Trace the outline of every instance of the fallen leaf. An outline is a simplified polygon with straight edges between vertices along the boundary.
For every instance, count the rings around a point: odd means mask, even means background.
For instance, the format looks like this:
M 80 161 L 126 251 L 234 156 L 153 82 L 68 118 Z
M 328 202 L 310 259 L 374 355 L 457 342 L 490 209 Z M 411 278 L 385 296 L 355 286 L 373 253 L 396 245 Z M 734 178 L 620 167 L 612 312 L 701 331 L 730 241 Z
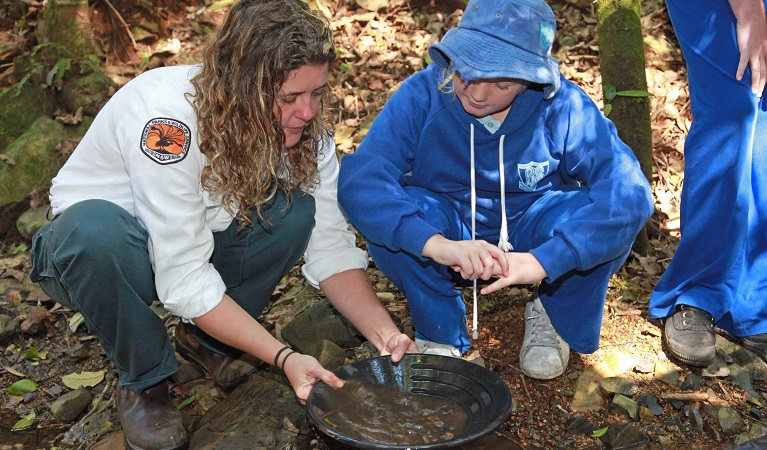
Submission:
M 8 389 L 9 392 L 14 395 L 21 395 L 33 392 L 37 389 L 38 385 L 35 381 L 28 379 L 22 379 L 12 384 Z
M 103 381 L 105 376 L 105 371 L 99 371 L 97 372 L 85 372 L 75 373 L 63 376 L 62 375 L 62 380 L 65 385 L 71 389 L 76 389 L 80 387 L 92 387 L 97 385 Z
M 72 333 L 76 332 L 77 328 L 84 323 L 84 318 L 80 312 L 76 312 L 68 321 L 68 326 L 70 330 Z
M 31 410 L 29 414 L 20 420 L 12 427 L 11 431 L 17 431 L 24 430 L 29 428 L 33 425 L 36 418 L 36 414 L 34 410 Z

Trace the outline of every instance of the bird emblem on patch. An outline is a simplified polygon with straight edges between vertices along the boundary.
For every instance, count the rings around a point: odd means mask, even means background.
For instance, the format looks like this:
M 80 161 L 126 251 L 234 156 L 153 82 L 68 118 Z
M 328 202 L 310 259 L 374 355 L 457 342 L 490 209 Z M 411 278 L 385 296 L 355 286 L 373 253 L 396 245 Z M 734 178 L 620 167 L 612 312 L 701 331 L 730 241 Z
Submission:
M 153 118 L 144 127 L 141 138 L 140 146 L 143 153 L 158 164 L 170 164 L 178 162 L 185 158 L 189 150 L 191 139 L 191 133 L 189 127 L 184 123 L 174 119 L 166 118 Z

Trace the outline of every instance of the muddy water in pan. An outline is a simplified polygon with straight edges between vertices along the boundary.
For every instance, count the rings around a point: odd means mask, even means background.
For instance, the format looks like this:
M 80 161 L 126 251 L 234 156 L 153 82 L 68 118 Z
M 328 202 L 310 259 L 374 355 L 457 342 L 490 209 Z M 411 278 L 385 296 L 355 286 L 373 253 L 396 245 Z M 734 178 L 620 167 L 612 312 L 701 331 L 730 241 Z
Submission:
M 370 385 L 351 379 L 343 389 L 339 389 L 330 397 L 329 412 L 321 418 L 326 424 L 340 434 L 358 441 L 386 445 L 425 445 L 450 440 L 462 430 L 467 420 L 467 415 L 463 408 L 452 400 L 400 391 L 387 387 Z

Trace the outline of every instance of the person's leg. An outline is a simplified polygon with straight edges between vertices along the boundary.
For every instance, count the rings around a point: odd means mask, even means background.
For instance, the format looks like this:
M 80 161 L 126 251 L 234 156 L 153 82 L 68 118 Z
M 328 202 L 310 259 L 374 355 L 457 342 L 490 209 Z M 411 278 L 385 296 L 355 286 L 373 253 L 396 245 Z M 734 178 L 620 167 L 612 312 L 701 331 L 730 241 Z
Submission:
M 89 200 L 73 205 L 41 229 L 33 238 L 33 259 L 32 278 L 54 300 L 81 313 L 89 330 L 97 336 L 106 355 L 116 366 L 121 384 L 137 393 L 175 373 L 178 367 L 165 324 L 149 306 L 155 298 L 154 279 L 147 248 L 148 234 L 127 211 L 112 203 L 101 200 Z
M 384 247 L 368 242 L 368 250 L 376 265 L 406 296 L 417 339 L 456 347 L 461 354 L 466 352 L 471 345 L 466 324 L 466 309 L 461 293 L 456 287 L 452 270 L 431 260 L 426 261 L 401 251 L 392 251 Z M 470 239 L 470 232 L 462 225 L 459 215 L 449 203 L 437 194 L 419 188 L 409 187 L 405 189 L 421 210 L 421 217 L 437 228 L 442 230 L 448 239 L 457 240 Z
M 738 271 L 731 277 L 737 291 L 736 297 L 732 304 L 728 313 L 718 321 L 717 326 L 726 330 L 735 336 L 742 337 L 767 333 L 767 234 L 765 230 L 767 226 L 767 103 L 763 97 L 759 104 L 751 151 L 751 183 L 749 212 L 747 220 L 747 239 L 742 258 L 742 270 Z
M 748 71 L 742 82 L 734 79 L 739 54 L 734 32 L 734 17 L 727 2 L 707 0 L 693 8 L 672 0 L 667 5 L 687 63 L 693 121 L 685 143 L 685 178 L 683 187 L 680 219 L 682 236 L 674 257 L 655 288 L 650 303 L 650 316 L 658 319 L 674 314 L 677 304 L 686 304 L 706 310 L 718 319 L 728 311 L 734 295 L 726 283 L 745 246 L 750 186 L 750 146 L 752 141 L 756 107 L 746 79 L 751 79 Z
M 752 150 L 751 205 L 748 221 L 748 241 L 743 258 L 743 270 L 739 271 L 740 278 L 737 282 L 737 295 L 729 311 L 717 322 L 717 326 L 726 330 L 739 339 L 742 345 L 767 360 L 767 233 L 763 230 L 767 229 L 767 103 L 763 96 L 758 107 Z
M 148 235 L 135 218 L 115 204 L 101 200 L 90 200 L 73 205 L 45 226 L 33 237 L 31 278 L 54 300 L 81 313 L 89 330 L 97 336 L 107 357 L 115 364 L 120 380 L 118 404 L 128 446 L 143 448 L 181 448 L 188 439 L 179 414 L 170 401 L 165 380 L 178 369 L 175 354 L 164 323 L 149 307 L 155 297 L 154 278 L 147 249 Z
M 667 6 L 687 63 L 693 121 L 685 143 L 685 178 L 682 194 L 680 223 L 682 236 L 672 260 L 653 291 L 649 307 L 650 318 L 667 318 L 664 339 L 671 354 L 688 364 L 707 365 L 715 355 L 713 323 L 723 318 L 722 326 L 729 327 L 730 317 L 725 318 L 732 310 L 744 272 L 751 263 L 744 259 L 749 247 L 749 220 L 753 216 L 752 177 L 752 149 L 758 100 L 750 91 L 750 69 L 740 82 L 735 77 L 739 54 L 735 31 L 735 18 L 727 2 L 705 0 L 691 8 L 689 3 L 670 0 Z
M 593 353 L 598 347 L 604 305 L 609 279 L 620 267 L 628 256 L 627 252 L 612 260 L 585 271 L 572 271 L 550 282 L 545 281 L 540 284 L 536 294 L 526 309 L 526 338 L 523 350 L 520 354 L 520 365 L 533 378 L 546 379 L 562 374 L 567 365 L 569 349 L 551 335 L 548 324 L 549 320 L 556 332 L 573 350 L 583 353 Z M 590 203 L 587 188 L 574 188 L 568 191 L 552 191 L 545 194 L 515 223 L 509 227 L 511 240 L 514 250 L 524 252 L 536 247 L 551 237 L 557 225 L 567 221 L 572 214 Z

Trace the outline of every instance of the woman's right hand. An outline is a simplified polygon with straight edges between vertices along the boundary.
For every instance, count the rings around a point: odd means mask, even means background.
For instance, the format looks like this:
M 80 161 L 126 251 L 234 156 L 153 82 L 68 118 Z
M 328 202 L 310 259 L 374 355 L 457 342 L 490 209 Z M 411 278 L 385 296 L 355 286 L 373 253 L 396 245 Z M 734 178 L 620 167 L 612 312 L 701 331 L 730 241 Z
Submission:
M 474 280 L 479 279 L 488 280 L 496 274 L 500 273 L 504 276 L 508 274 L 508 263 L 504 252 L 496 246 L 482 240 L 452 241 L 438 234 L 431 237 L 423 247 L 422 255 L 432 259 L 437 263 L 451 267 L 466 280 Z
M 282 368 L 301 403 L 305 404 L 311 390 L 314 385 L 320 380 L 327 384 L 336 388 L 343 388 L 344 382 L 333 373 L 323 368 L 317 360 L 311 356 L 296 352 L 285 358 Z

